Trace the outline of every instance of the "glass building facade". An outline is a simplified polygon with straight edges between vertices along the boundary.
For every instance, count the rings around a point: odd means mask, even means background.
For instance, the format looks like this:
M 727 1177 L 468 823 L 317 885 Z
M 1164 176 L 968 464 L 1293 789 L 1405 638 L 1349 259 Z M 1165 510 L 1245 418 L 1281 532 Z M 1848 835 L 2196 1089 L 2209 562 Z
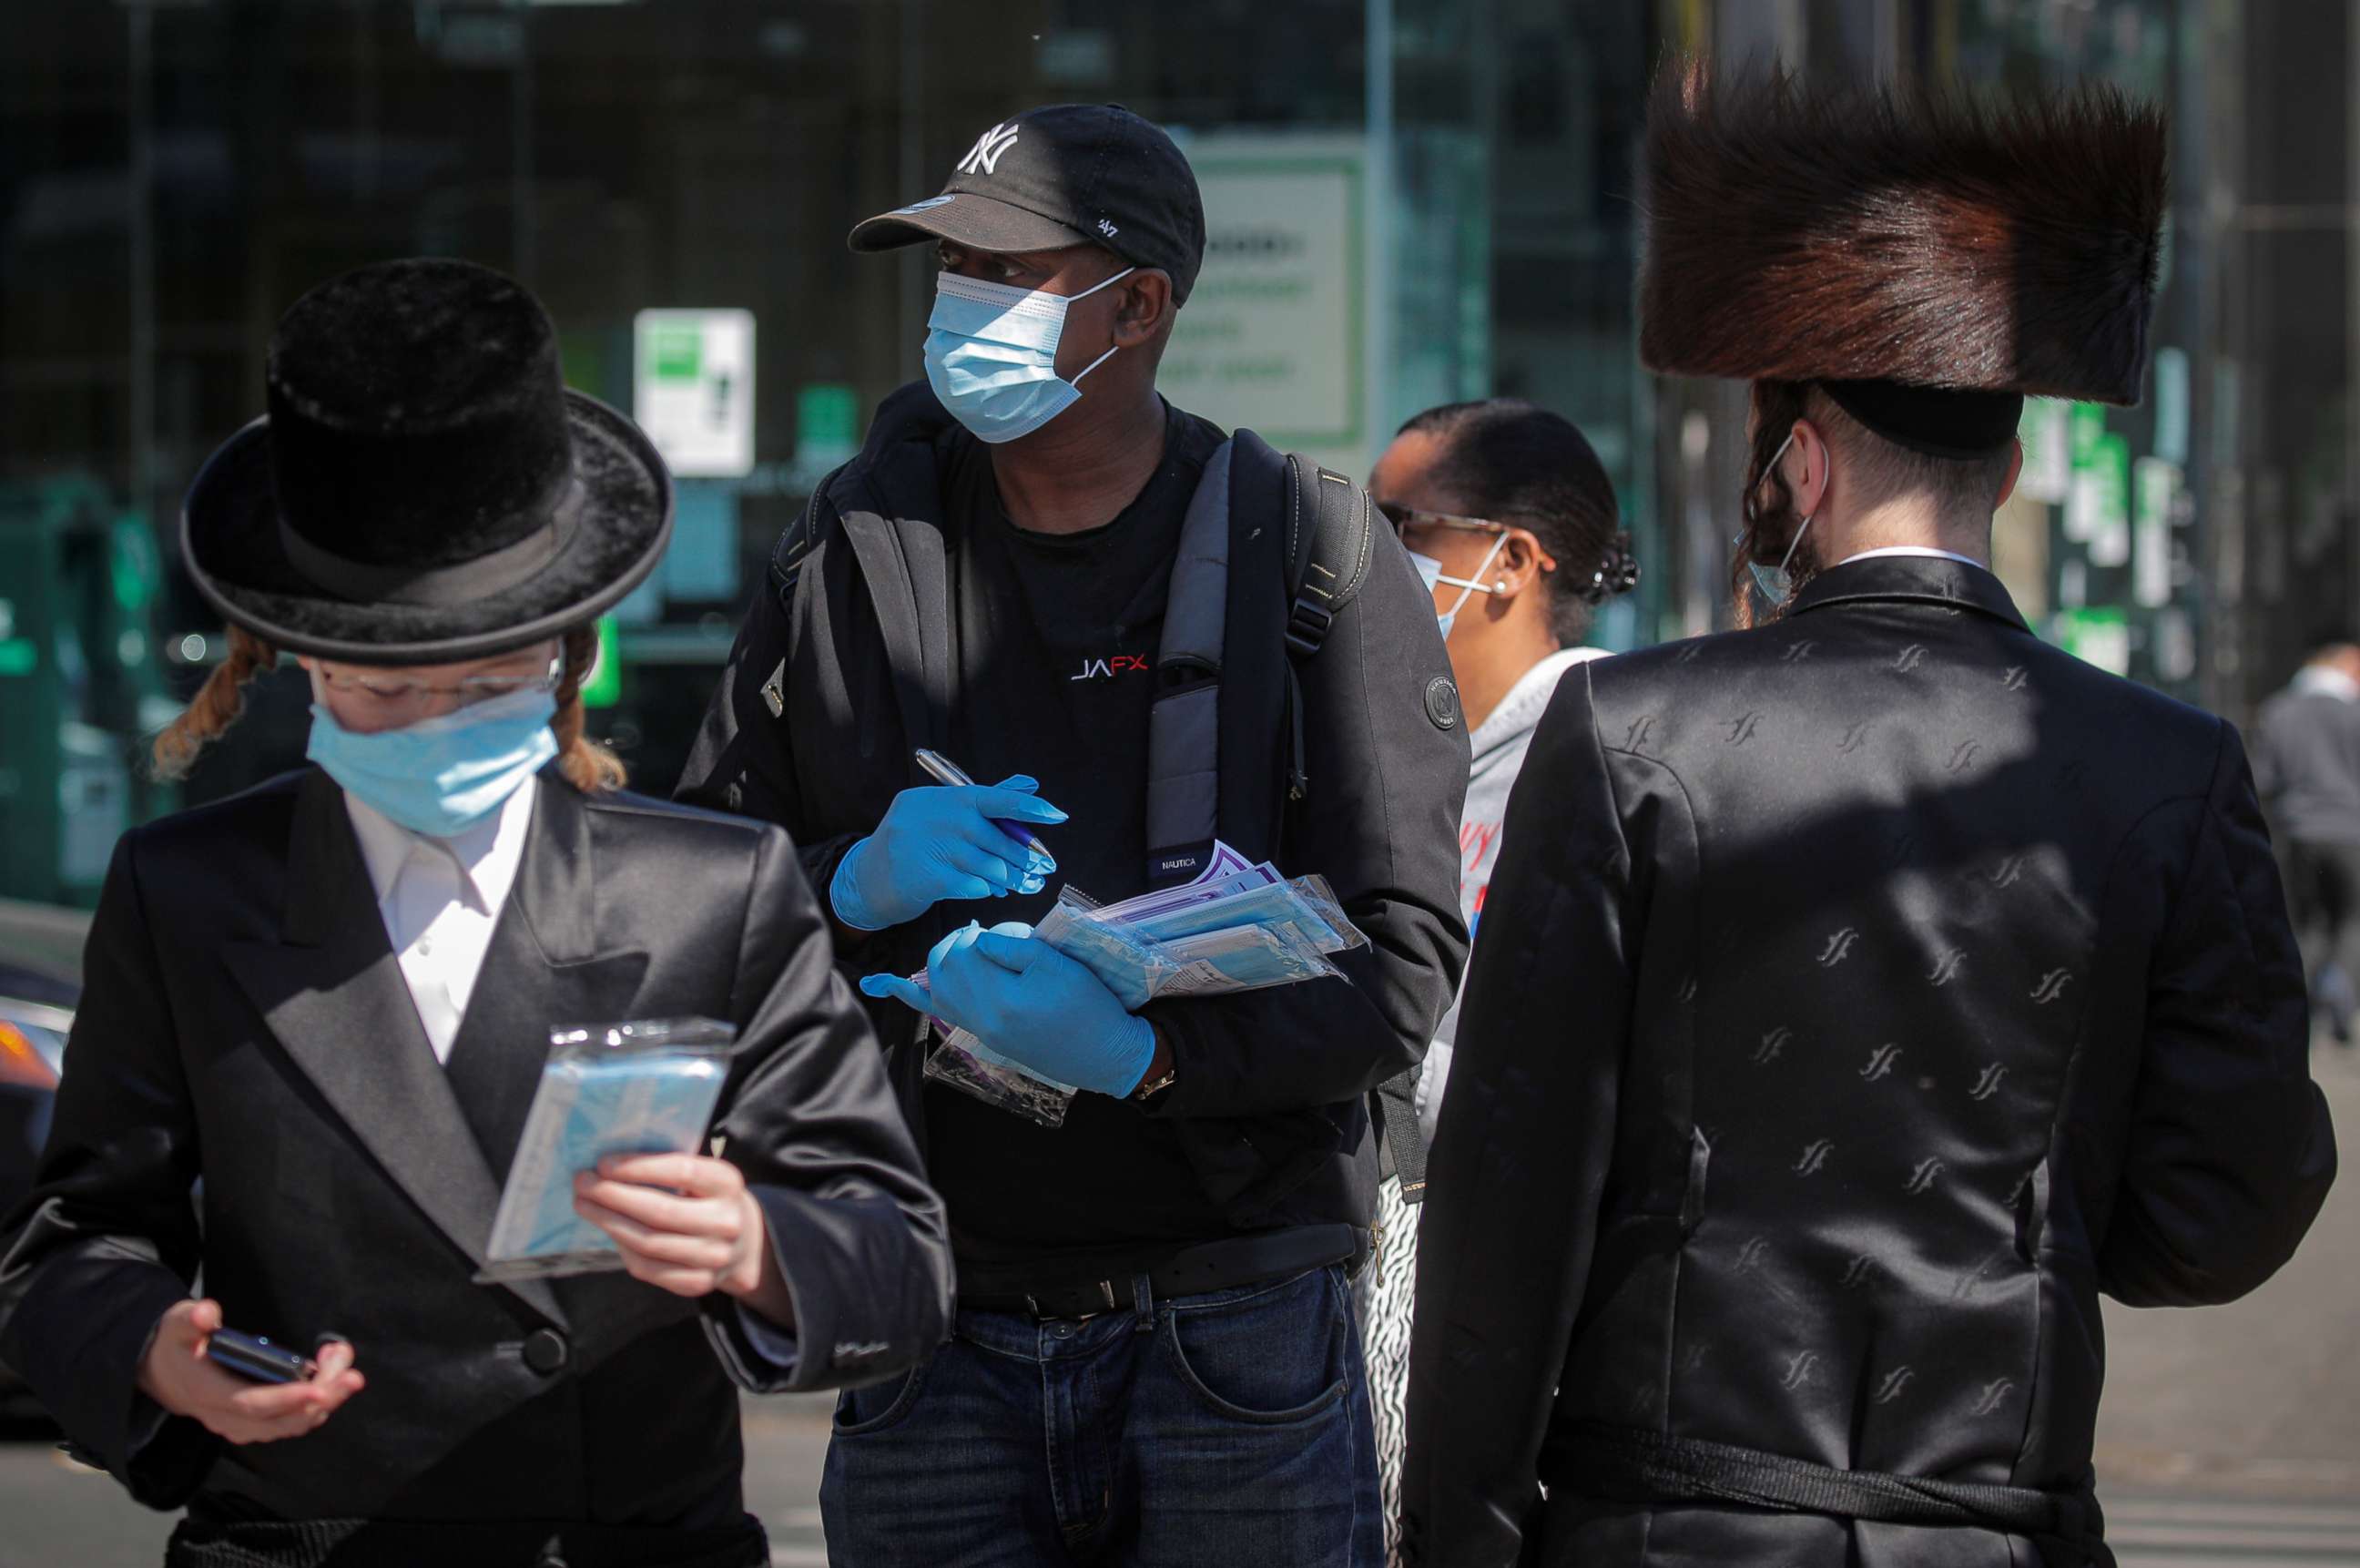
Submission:
M 1211 252 L 1164 368 L 1174 401 L 1360 473 L 1405 417 L 1437 401 L 1512 392 L 1560 411 L 1584 427 L 1613 477 L 1646 575 L 1600 622 L 1601 640 L 1625 647 L 1721 623 L 1743 413 L 1741 389 L 1653 379 L 1634 361 L 1635 158 L 1646 80 L 1666 49 L 1775 50 L 1812 70 L 1954 71 L 1982 82 L 2036 82 L 2096 73 L 2167 102 L 2176 115 L 2175 216 L 2155 384 L 2139 410 L 2052 409 L 2027 418 L 2034 480 L 2000 522 L 2001 567 L 2038 629 L 2113 668 L 2234 711 L 2278 674 L 2297 635 L 2255 601 L 2262 586 L 2318 596 L 2331 560 L 2339 613 L 2349 606 L 2340 299 L 2310 427 L 2329 432 L 2322 468 L 2289 444 L 2266 483 L 2248 471 L 2255 400 L 2271 395 L 2269 308 L 2226 287 L 2244 176 L 2247 18 L 2281 8 L 2186 0 L 1202 0 L 1185 7 L 883 0 L 96 0 L 22 8 L 0 59 L 0 894 L 86 901 L 115 830 L 144 815 L 244 786 L 300 757 L 308 694 L 289 673 L 261 684 L 250 721 L 177 791 L 141 780 L 136 742 L 194 687 L 223 639 L 176 569 L 179 497 L 207 452 L 261 409 L 264 349 L 275 317 L 309 284 L 390 255 L 461 255 L 517 275 L 550 305 L 572 384 L 659 425 L 681 477 L 677 539 L 660 574 L 617 615 L 594 728 L 615 740 L 644 788 L 667 789 L 771 542 L 817 479 L 852 450 L 877 400 L 916 374 L 932 278 L 926 256 L 855 257 L 843 237 L 857 219 L 934 192 L 987 127 L 1029 104 L 1119 101 L 1170 126 L 1200 170 Z M 2275 561 L 2245 520 L 2311 507 L 2317 550 Z M 2342 230 L 2323 268 L 2344 290 Z

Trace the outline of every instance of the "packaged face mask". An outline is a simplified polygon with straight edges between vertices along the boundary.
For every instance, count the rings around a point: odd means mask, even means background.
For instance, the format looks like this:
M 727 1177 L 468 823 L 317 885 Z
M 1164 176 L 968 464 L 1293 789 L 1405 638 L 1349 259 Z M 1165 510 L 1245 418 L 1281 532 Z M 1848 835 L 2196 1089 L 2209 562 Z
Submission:
M 1031 934 L 1086 966 L 1132 1012 L 1152 998 L 1205 996 L 1338 975 L 1331 955 L 1367 941 L 1349 921 L 1323 878 L 1286 879 L 1271 864 L 1250 865 L 1228 845 L 1216 843 L 1207 872 L 1189 883 L 1102 907 L 1069 887 Z M 1049 1127 L 1061 1124 L 1076 1090 L 1040 1077 L 963 1029 L 954 1029 L 929 1058 L 924 1075 Z
M 1181 962 L 1181 970 L 1158 991 L 1162 996 L 1201 995 L 1293 983 L 1337 973 L 1334 967 L 1311 940 L 1297 929 L 1277 930 L 1250 925 L 1207 933 L 1165 945 L 1166 953 Z
M 552 1032 L 550 1051 L 496 1212 L 480 1281 L 492 1282 L 618 1270 L 624 1264 L 611 1236 L 574 1212 L 574 1178 L 613 1154 L 695 1152 L 704 1144 L 726 1076 L 736 1030 L 713 1019 L 687 1018 L 560 1028 Z

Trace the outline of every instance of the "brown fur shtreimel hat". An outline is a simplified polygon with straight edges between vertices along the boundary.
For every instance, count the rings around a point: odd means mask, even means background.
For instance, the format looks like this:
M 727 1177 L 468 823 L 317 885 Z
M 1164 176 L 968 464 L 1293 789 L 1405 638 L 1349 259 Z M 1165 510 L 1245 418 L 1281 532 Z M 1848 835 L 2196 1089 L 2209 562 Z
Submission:
M 2001 103 L 1929 88 L 1801 80 L 1771 63 L 1721 74 L 1696 59 L 1672 59 L 1657 75 L 1648 114 L 1644 184 L 1645 236 L 1638 293 L 1643 362 L 1655 372 L 1747 379 L 1898 383 L 1909 387 L 2136 403 L 2144 375 L 2166 203 L 2167 131 L 2161 112 L 2100 85 Z

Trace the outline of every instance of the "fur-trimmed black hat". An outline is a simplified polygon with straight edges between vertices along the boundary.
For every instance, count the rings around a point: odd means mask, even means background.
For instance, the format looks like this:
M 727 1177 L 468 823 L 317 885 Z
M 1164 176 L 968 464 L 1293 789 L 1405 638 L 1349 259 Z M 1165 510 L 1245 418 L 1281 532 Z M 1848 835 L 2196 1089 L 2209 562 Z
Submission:
M 1649 109 L 1644 170 L 1645 242 L 1638 291 L 1643 363 L 1661 373 L 1749 379 L 1898 383 L 1910 387 L 2136 403 L 2144 374 L 2166 202 L 2167 132 L 2162 113 L 2100 85 L 2002 104 L 1935 89 L 1801 81 L 1773 64 L 1721 74 L 1695 59 L 1673 59 L 1658 72 Z
M 463 260 L 410 259 L 367 266 L 315 287 L 288 310 L 272 337 L 266 372 L 268 412 L 224 443 L 196 477 L 182 510 L 182 551 L 195 587 L 224 617 L 281 649 L 358 663 L 426 664 L 467 661 L 541 641 L 585 621 L 620 599 L 657 565 L 672 530 L 672 482 L 650 443 L 628 418 L 563 384 L 553 327 L 540 302 L 515 280 Z

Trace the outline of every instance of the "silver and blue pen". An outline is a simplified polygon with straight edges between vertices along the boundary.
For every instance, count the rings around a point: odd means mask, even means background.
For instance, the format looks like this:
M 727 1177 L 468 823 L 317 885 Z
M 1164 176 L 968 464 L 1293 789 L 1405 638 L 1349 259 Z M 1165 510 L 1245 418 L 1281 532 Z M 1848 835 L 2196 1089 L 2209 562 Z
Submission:
M 920 748 L 913 752 L 913 761 L 939 784 L 949 786 L 971 786 L 976 783 L 962 768 L 944 755 L 929 749 Z M 1025 825 L 1013 819 L 994 817 L 990 820 L 1021 843 L 1045 855 L 1049 852 L 1035 834 Z

